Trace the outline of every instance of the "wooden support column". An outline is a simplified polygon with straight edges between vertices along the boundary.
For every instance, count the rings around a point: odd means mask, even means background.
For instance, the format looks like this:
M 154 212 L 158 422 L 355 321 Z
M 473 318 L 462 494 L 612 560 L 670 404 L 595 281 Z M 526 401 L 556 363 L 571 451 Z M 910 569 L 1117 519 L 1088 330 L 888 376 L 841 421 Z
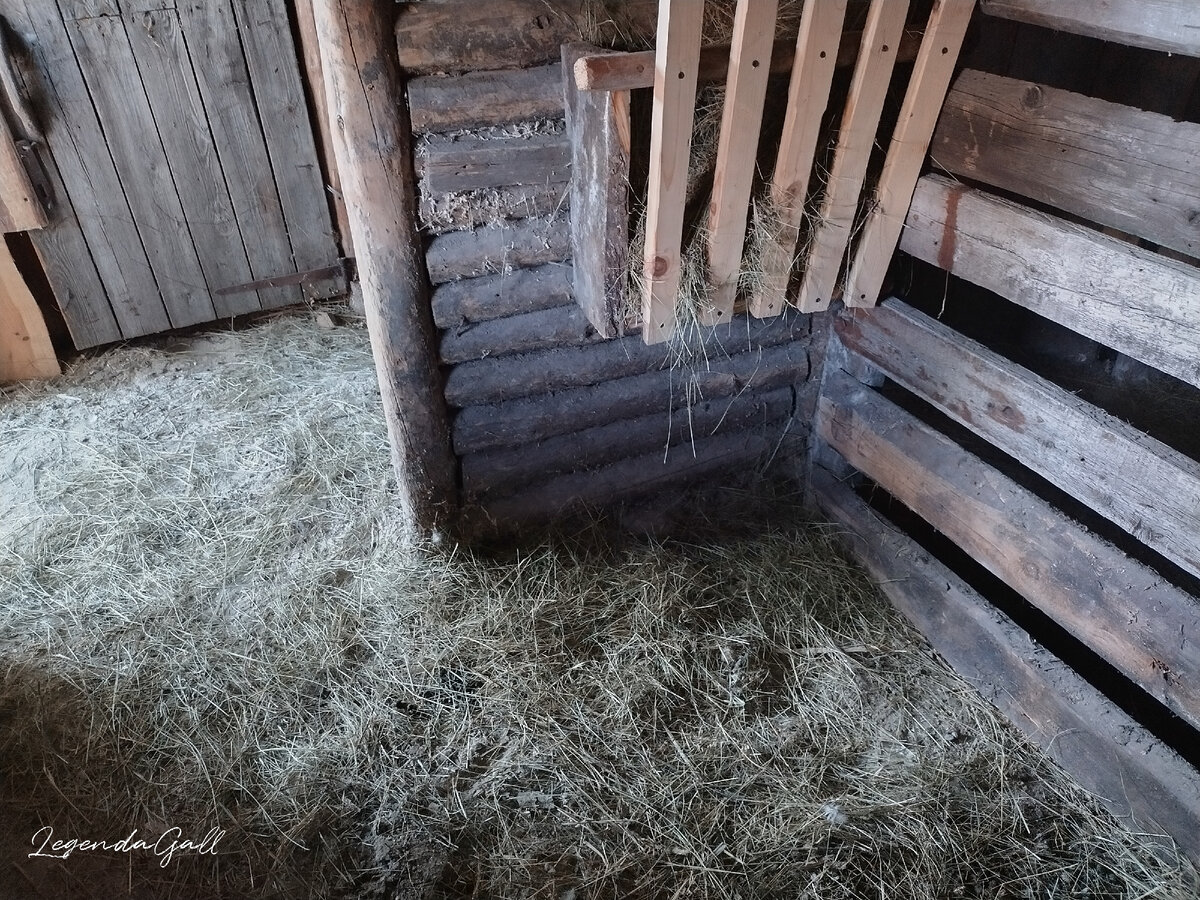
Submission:
M 342 182 L 378 379 L 403 503 L 418 533 L 436 532 L 452 523 L 457 503 L 456 466 L 451 446 L 423 253 L 416 225 L 417 205 L 411 150 L 411 131 L 393 34 L 395 4 L 389 0 L 316 0 L 314 8 L 335 155 Z

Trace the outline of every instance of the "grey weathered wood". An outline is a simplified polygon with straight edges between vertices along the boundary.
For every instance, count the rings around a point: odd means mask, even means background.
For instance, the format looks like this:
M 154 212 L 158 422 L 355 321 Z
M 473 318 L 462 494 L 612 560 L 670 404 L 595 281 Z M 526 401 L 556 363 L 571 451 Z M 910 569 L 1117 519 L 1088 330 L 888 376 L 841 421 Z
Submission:
M 818 503 L 839 527 L 844 540 L 891 601 L 921 632 L 948 663 L 1133 832 L 1168 835 L 1196 863 L 1200 863 L 1200 774 L 1171 749 L 1148 732 L 1049 651 L 1039 645 L 936 559 L 876 514 L 848 488 L 818 470 L 813 479 Z
M 1200 602 L 1089 532 L 1062 513 L 887 400 L 844 375 L 827 379 L 818 417 L 819 435 L 850 462 L 1079 639 L 1133 682 L 1193 726 L 1200 724 L 1200 643 L 1180 639 L 1200 629 Z
M 505 223 L 464 232 L 452 232 L 437 236 L 430 242 L 426 256 L 429 275 L 432 282 L 438 284 L 466 277 L 476 277 L 494 273 L 505 273 L 517 268 L 536 266 L 568 259 L 570 255 L 569 227 L 564 220 L 531 218 L 510 223 Z
M 793 388 L 783 387 L 763 392 L 742 392 L 730 397 L 702 399 L 681 410 L 660 409 L 652 413 L 549 438 L 534 444 L 465 455 L 461 461 L 463 491 L 469 496 L 513 488 L 572 470 L 590 467 L 668 447 L 771 422 L 780 422 L 790 416 L 793 406 Z
M 844 343 L 883 370 L 887 375 L 1188 571 L 1200 578 L 1200 464 L 895 299 L 888 301 L 871 314 L 858 313 L 839 319 L 834 327 Z
M 171 326 L 95 110 L 64 24 L 55 4 L 28 0 L 5 0 L 0 10 L 24 35 L 34 67 L 30 89 L 36 103 L 44 103 L 47 114 L 42 123 L 51 157 L 62 183 L 54 186 L 59 197 L 71 197 L 70 208 L 79 221 L 80 234 L 78 239 L 72 232 L 61 202 L 53 215 L 69 224 L 34 234 L 33 238 L 73 334 L 80 347 L 167 330 Z M 121 334 L 115 335 L 104 313 L 105 297 Z M 90 256 L 102 287 L 99 292 L 85 261 Z
M 1060 324 L 1196 386 L 1200 383 L 1200 270 L 1089 229 L 996 197 L 955 184 L 939 176 L 926 176 L 919 184 L 907 217 L 900 249 L 981 286 Z
M 569 183 L 565 182 L 541 185 L 517 185 L 448 194 L 421 192 L 419 214 L 422 230 L 432 235 L 487 226 L 499 221 L 558 215 L 568 207 Z
M 292 249 L 295 271 L 306 271 L 333 265 L 340 257 L 298 63 L 300 57 L 294 42 L 285 0 L 232 0 L 259 117 L 267 146 Z M 309 298 L 326 298 L 345 294 L 344 279 L 334 278 L 305 282 L 302 293 Z
M 1193 256 L 1200 255 L 1200 125 L 1174 121 L 1170 117 L 1035 84 L 974 71 L 964 71 L 956 81 L 944 105 L 932 146 L 933 160 L 948 171 L 1016 193 Z
M 170 327 L 179 328 L 214 320 L 215 311 L 147 96 L 122 19 L 113 4 L 102 0 L 59 0 L 59 5 L 117 172 L 169 317 Z M 138 255 L 136 247 L 117 247 L 119 265 Z
M 178 14 L 175 9 L 150 9 L 140 12 L 125 12 L 126 31 L 171 169 L 171 173 L 207 285 L 214 289 L 249 282 L 253 278 L 230 196 L 208 124 Z M 229 295 L 211 295 L 216 314 L 225 317 L 258 311 L 261 307 L 254 291 Z
M 407 87 L 414 132 L 433 132 L 498 125 L 547 118 L 559 118 L 563 115 L 562 67 L 557 63 L 524 69 L 470 72 L 459 76 L 426 76 L 409 79 Z
M 570 263 L 552 263 L 532 268 L 518 269 L 512 272 L 464 279 L 439 285 L 432 293 L 433 320 L 440 328 L 451 328 L 467 323 L 481 322 L 568 305 L 572 303 L 571 268 Z
M 479 360 L 460 364 L 452 369 L 446 380 L 446 400 L 453 406 L 476 405 L 582 386 L 672 366 L 677 353 L 672 348 L 645 344 L 637 334 L 584 347 L 558 348 L 488 360 Z M 728 324 L 708 329 L 703 339 L 703 351 L 708 360 L 717 359 L 722 353 L 733 354 L 745 349 L 774 346 L 807 335 L 807 326 L 794 316 L 784 316 L 771 320 L 747 320 L 743 317 Z
M 587 44 L 568 44 L 562 48 L 563 89 L 570 142 L 572 178 L 570 211 L 575 300 L 601 336 L 614 337 L 622 330 L 629 261 L 629 242 L 630 96 L 628 91 L 596 92 L 578 90 L 573 75 L 575 62 L 596 48 Z
M 388 0 L 319 0 L 314 5 L 314 18 L 321 52 L 328 110 L 338 126 L 334 131 L 334 151 L 346 201 L 370 338 L 401 496 L 407 520 L 400 525 L 435 533 L 456 521 L 458 495 L 456 464 L 450 443 L 448 414 L 443 397 L 421 242 L 416 226 L 415 180 L 411 160 L 412 139 L 390 27 L 393 4 Z
M 578 307 L 572 304 L 539 311 L 524 313 L 480 323 L 453 326 L 444 332 L 440 345 L 440 354 L 443 363 L 449 364 L 558 347 L 578 346 L 597 342 L 601 339 Z
M 253 279 L 263 279 L 297 270 L 262 128 L 255 107 L 255 100 L 234 14 L 229 2 L 189 2 L 178 6 L 186 41 L 192 58 L 203 61 L 194 70 L 239 228 L 242 233 Z M 301 303 L 301 288 L 293 285 L 259 290 L 259 303 L 266 309 Z
M 1200 56 L 1200 7 L 1191 0 L 1108 0 L 1100 4 L 1093 0 L 980 0 L 981 10 L 987 14 L 1123 44 L 1192 56 Z
M 699 397 L 714 399 L 805 382 L 810 376 L 809 342 L 798 340 L 760 351 L 750 350 L 684 371 L 660 370 L 632 376 L 605 380 L 593 385 L 490 404 L 469 406 L 459 411 L 454 424 L 454 447 L 461 454 L 522 445 L 635 416 L 685 409 Z
M 431 193 L 446 193 L 512 185 L 535 185 L 560 183 L 569 180 L 571 160 L 570 143 L 565 134 L 535 134 L 528 136 L 480 138 L 476 137 L 443 138 L 439 136 L 425 141 L 417 154 L 417 172 L 422 181 L 422 190 Z

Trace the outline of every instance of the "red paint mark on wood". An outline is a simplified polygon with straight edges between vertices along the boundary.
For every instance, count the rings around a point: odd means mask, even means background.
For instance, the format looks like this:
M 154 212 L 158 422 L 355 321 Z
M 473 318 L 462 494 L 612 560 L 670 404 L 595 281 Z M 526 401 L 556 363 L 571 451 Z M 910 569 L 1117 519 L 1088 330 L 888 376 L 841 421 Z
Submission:
M 942 269 L 948 271 L 952 270 L 956 249 L 957 220 L 959 203 L 966 189 L 961 186 L 957 186 L 948 193 L 946 205 L 946 212 L 943 232 L 938 255 L 938 266 Z

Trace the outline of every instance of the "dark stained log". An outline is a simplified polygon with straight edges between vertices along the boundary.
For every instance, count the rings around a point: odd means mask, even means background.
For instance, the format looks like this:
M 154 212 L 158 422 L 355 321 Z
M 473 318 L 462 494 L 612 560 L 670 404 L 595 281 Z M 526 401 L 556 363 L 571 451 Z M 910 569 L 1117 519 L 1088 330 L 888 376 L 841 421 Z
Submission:
M 791 386 L 756 393 L 745 392 L 729 397 L 705 399 L 677 412 L 667 409 L 555 437 L 533 444 L 467 455 L 461 460 L 463 489 L 467 497 L 513 488 L 572 470 L 592 467 L 628 457 L 708 438 L 714 435 L 784 420 L 792 414 L 794 398 Z
M 443 363 L 450 364 L 559 347 L 579 346 L 596 342 L 601 339 L 578 307 L 573 304 L 540 311 L 525 313 L 481 323 L 467 324 L 452 327 L 443 334 L 441 342 L 441 358 Z
M 421 179 L 422 190 L 431 193 L 447 193 L 513 185 L 534 185 L 563 183 L 570 178 L 571 153 L 570 142 L 565 134 L 535 134 L 530 136 L 482 138 L 478 137 L 448 138 L 437 136 L 423 143 L 416 157 L 417 172 Z
M 1064 514 L 879 395 L 844 375 L 827 379 L 818 417 L 819 435 L 851 463 L 955 543 L 1153 697 L 1194 727 L 1200 724 L 1200 644 L 1180 638 L 1200 630 L 1200 602 L 1080 526 Z
M 470 72 L 455 77 L 427 76 L 410 79 L 407 86 L 412 125 L 415 132 L 440 132 L 505 124 L 547 118 L 560 118 L 563 114 L 563 99 L 561 89 L 562 68 L 559 62 L 533 68 Z
M 912 540 L 883 520 L 848 488 L 818 469 L 812 478 L 818 504 L 837 525 L 848 547 L 892 602 L 950 665 L 1129 828 L 1136 833 L 1169 835 L 1195 864 L 1200 864 L 1200 774 L 1051 653 L 1045 649 Z
M 572 302 L 571 283 L 572 275 L 570 263 L 553 263 L 532 268 L 518 269 L 512 272 L 459 280 L 440 285 L 433 291 L 432 302 L 435 323 L 442 328 L 451 328 L 466 323 L 480 322 L 567 305 Z
M 798 340 L 760 351 L 749 350 L 687 371 L 660 370 L 622 378 L 614 378 L 589 386 L 496 403 L 468 406 L 459 412 L 454 425 L 455 448 L 460 454 L 521 445 L 634 416 L 685 409 L 698 398 L 713 399 L 732 396 L 743 391 L 761 391 L 772 388 L 803 383 L 810 375 L 808 340 Z
M 433 238 L 428 247 L 426 258 L 430 278 L 436 285 L 466 277 L 474 277 L 566 260 L 570 257 L 570 242 L 569 227 L 566 220 L 531 218 L 462 232 L 450 232 Z
M 395 6 L 390 0 L 316 0 L 314 9 L 337 167 L 341 175 L 371 343 L 402 500 L 417 532 L 435 532 L 453 523 L 457 504 L 456 462 L 451 449 L 420 237 L 416 228 L 415 179 L 411 164 L 411 136 L 391 31 Z

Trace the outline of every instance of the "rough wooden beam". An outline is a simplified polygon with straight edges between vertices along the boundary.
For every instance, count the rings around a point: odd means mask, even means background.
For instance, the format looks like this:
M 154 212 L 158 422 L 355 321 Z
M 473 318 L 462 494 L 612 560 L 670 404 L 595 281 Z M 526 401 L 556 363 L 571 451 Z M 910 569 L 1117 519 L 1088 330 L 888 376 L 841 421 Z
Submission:
M 509 354 L 530 352 L 558 347 L 569 347 L 595 343 L 601 339 L 580 308 L 573 304 L 524 313 L 479 323 L 461 325 L 449 328 L 443 335 L 440 346 L 442 363 L 455 364 L 472 360 L 495 359 Z
M 432 297 L 433 317 L 439 328 L 450 328 L 467 323 L 487 321 L 566 305 L 572 302 L 572 266 L 567 263 L 552 263 L 532 268 L 518 269 L 512 272 L 464 279 L 436 286 Z
M 987 14 L 1123 44 L 1191 56 L 1200 56 L 1200 7 L 1192 0 L 1106 0 L 1100 4 L 1093 0 L 981 0 L 981 10 Z
M 42 228 L 49 220 L 45 209 L 31 183 L 7 122 L 0 118 L 0 234 Z
M 561 90 L 562 66 L 556 63 L 524 69 L 468 72 L 458 76 L 426 76 L 409 79 L 408 98 L 414 132 L 442 132 L 460 129 L 504 125 L 511 123 L 546 118 L 560 118 L 563 113 L 563 99 Z
M 569 228 L 565 220 L 531 218 L 460 232 L 451 232 L 437 236 L 430 242 L 426 257 L 429 276 L 435 285 L 461 278 L 470 278 L 562 261 L 569 258 L 571 254 Z
M 419 532 L 437 532 L 453 523 L 457 504 L 456 465 L 451 448 L 421 243 L 416 226 L 417 205 L 411 159 L 411 136 L 391 31 L 395 5 L 387 0 L 315 0 L 314 11 L 324 70 L 327 103 L 334 127 L 334 148 L 346 198 L 373 353 L 405 513 Z
M 458 192 L 516 185 L 538 185 L 562 183 L 568 181 L 571 164 L 571 149 L 568 137 L 562 134 L 537 134 L 528 136 L 497 138 L 463 137 L 430 139 L 423 142 L 416 156 L 416 167 L 423 191 L 433 194 Z

